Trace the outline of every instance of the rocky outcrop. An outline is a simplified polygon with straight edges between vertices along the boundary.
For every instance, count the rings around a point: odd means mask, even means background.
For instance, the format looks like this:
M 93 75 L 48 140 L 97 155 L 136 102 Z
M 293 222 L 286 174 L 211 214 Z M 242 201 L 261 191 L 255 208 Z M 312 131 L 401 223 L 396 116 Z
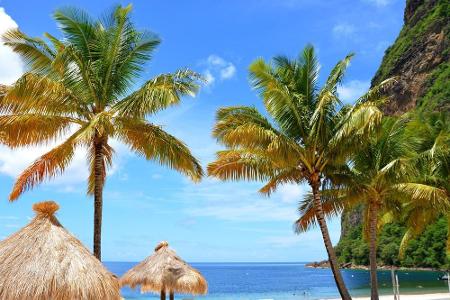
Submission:
M 438 89 L 444 92 L 445 97 L 440 93 L 434 93 L 438 99 L 430 99 L 424 102 L 419 99 L 426 97 L 428 91 L 434 87 L 436 78 L 435 70 L 440 69 L 440 74 L 446 69 L 450 69 L 450 2 L 446 0 L 408 0 L 404 15 L 404 25 L 394 44 L 386 50 L 382 63 L 372 81 L 372 85 L 376 84 L 387 78 L 396 77 L 398 82 L 386 92 L 391 99 L 384 109 L 387 114 L 401 114 L 418 106 L 427 107 L 427 109 L 450 109 L 450 99 L 445 91 L 450 89 L 450 81 L 438 82 Z

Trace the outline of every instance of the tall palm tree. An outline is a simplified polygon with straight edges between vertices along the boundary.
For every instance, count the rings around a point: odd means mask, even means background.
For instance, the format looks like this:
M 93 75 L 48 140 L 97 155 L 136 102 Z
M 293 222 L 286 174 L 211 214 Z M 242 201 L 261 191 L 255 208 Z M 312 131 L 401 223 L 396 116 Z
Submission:
M 371 287 L 371 300 L 378 299 L 377 264 L 377 235 L 379 220 L 378 216 L 388 211 L 399 209 L 401 199 L 409 199 L 407 194 L 401 193 L 400 185 L 407 181 L 412 172 L 407 166 L 416 153 L 415 149 L 416 145 L 414 137 L 405 135 L 407 119 L 383 118 L 382 126 L 378 132 L 374 132 L 367 140 L 367 144 L 352 157 L 348 167 L 335 174 L 339 179 L 331 184 L 324 190 L 323 205 L 326 215 L 334 215 L 344 208 L 351 208 L 363 204 L 363 231 L 364 235 L 369 241 L 369 252 Z M 296 222 L 298 230 L 302 231 L 311 226 L 313 220 L 311 216 L 312 204 L 308 196 L 300 206 L 301 218 Z
M 103 18 L 94 21 L 85 11 L 74 8 L 66 8 L 55 11 L 54 15 L 63 36 L 59 39 L 46 33 L 48 41 L 28 36 L 18 30 L 9 31 L 3 37 L 3 42 L 19 54 L 27 64 L 29 69 L 13 86 L 7 87 L 0 102 L 0 128 L 4 143 L 13 148 L 24 146 L 44 144 L 64 138 L 63 142 L 39 158 L 20 174 L 9 197 L 12 202 L 23 193 L 38 184 L 63 172 L 71 161 L 77 148 L 88 147 L 88 161 L 90 165 L 90 174 L 88 180 L 88 193 L 94 196 L 94 255 L 101 260 L 101 234 L 103 194 L 107 168 L 111 165 L 114 151 L 109 142 L 113 137 L 128 145 L 131 150 L 149 160 L 154 160 L 185 174 L 195 181 L 202 177 L 202 169 L 185 144 L 156 125 L 147 121 L 146 117 L 180 102 L 182 96 L 195 94 L 198 88 L 199 75 L 187 69 L 154 77 L 132 91 L 147 62 L 160 41 L 154 34 L 136 29 L 130 18 L 131 5 L 124 7 L 118 6 Z
M 266 185 L 259 192 L 269 195 L 276 190 L 279 185 L 290 182 L 298 184 L 306 182 L 311 186 L 314 202 L 314 216 L 319 224 L 337 286 L 343 299 L 351 299 L 340 272 L 321 205 L 320 190 L 322 182 L 345 162 L 348 155 L 357 148 L 362 141 L 361 137 L 367 134 L 381 119 L 382 114 L 374 100 L 379 100 L 379 93 L 382 86 L 378 86 L 359 99 L 355 106 L 343 106 L 338 98 L 337 87 L 341 82 L 352 55 L 348 55 L 334 67 L 322 88 L 318 87 L 319 66 L 312 46 L 307 46 L 296 60 L 281 56 L 274 57 L 273 63 L 267 63 L 260 58 L 250 65 L 250 75 L 253 87 L 258 90 L 268 113 L 273 120 L 273 123 L 254 108 L 245 106 L 221 108 L 217 113 L 217 120 L 212 134 L 229 149 L 218 152 L 216 161 L 209 164 L 208 169 L 209 174 L 223 180 L 250 180 L 265 181 Z
M 410 240 L 420 234 L 426 227 L 442 215 L 450 217 L 450 120 L 448 111 L 438 113 L 417 113 L 408 125 L 408 136 L 420 136 L 420 144 L 419 155 L 415 161 L 416 166 L 418 170 L 416 178 L 410 182 L 401 184 L 399 189 L 410 196 L 411 200 L 404 205 L 404 209 L 401 213 L 403 218 L 406 220 L 405 224 L 407 228 L 400 245 L 400 257 L 403 257 L 407 246 Z M 450 256 L 450 231 L 449 229 L 447 243 L 447 256 Z M 386 221 L 392 221 L 393 212 L 388 212 Z

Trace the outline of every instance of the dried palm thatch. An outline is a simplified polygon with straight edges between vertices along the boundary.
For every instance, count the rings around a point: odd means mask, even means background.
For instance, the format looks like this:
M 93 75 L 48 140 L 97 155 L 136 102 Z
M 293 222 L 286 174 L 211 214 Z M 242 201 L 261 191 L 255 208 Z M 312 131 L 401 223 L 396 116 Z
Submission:
M 150 292 L 161 293 L 165 297 L 165 292 L 170 292 L 172 299 L 174 292 L 185 294 L 191 294 L 198 295 L 207 293 L 207 283 L 203 276 L 195 269 L 190 266 L 178 256 L 174 250 L 168 247 L 168 243 L 164 241 L 157 245 L 153 254 L 127 272 L 120 280 L 121 286 L 128 285 L 132 288 L 141 285 L 141 292 Z
M 83 246 L 81 242 L 68 232 L 58 221 L 54 215 L 59 207 L 54 201 L 35 203 L 32 208 L 37 214 L 27 226 L 0 242 L 0 299 L 7 300 L 17 299 L 38 300 L 50 299 L 54 300 L 73 299 L 93 300 L 102 299 L 114 300 L 120 299 L 119 284 L 115 276 L 106 270 L 100 262 Z

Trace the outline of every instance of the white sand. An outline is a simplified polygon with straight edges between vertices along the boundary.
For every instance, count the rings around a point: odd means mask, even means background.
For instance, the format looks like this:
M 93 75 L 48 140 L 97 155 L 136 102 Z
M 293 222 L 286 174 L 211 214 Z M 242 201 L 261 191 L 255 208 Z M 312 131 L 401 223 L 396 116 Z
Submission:
M 408 295 L 400 295 L 400 300 L 449 300 L 450 298 L 450 293 L 436 293 L 432 294 L 428 294 Z M 392 300 L 394 299 L 393 295 L 384 295 L 379 297 L 380 300 Z M 353 298 L 353 300 L 370 300 L 370 297 L 359 297 L 357 298 Z M 338 300 L 340 299 L 336 299 L 334 300 Z

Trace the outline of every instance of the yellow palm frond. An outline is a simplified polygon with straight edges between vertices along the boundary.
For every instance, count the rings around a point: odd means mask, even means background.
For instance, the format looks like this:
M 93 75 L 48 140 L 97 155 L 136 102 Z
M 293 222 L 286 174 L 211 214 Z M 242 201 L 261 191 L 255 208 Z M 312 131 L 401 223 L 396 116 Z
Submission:
M 418 183 L 401 183 L 393 186 L 392 191 L 407 195 L 412 201 L 417 202 L 428 202 L 430 207 L 438 207 L 442 209 L 440 210 L 450 209 L 450 199 L 448 193 L 444 189 L 429 185 Z
M 350 109 L 342 119 L 342 123 L 339 125 L 338 129 L 329 143 L 330 148 L 343 148 L 338 145 L 344 143 L 348 143 L 348 140 L 353 141 L 358 140 L 360 141 L 362 137 L 366 137 L 370 133 L 380 124 L 383 116 L 382 112 L 376 104 L 372 102 L 366 102 L 368 103 L 363 103 Z
M 187 69 L 183 69 L 171 74 L 165 74 L 159 75 L 145 83 L 141 88 L 114 105 L 112 109 L 117 112 L 120 116 L 132 116 L 141 118 L 148 114 L 152 114 L 166 108 L 180 103 L 181 97 L 186 95 L 191 96 L 195 96 L 199 88 L 198 81 L 203 79 L 200 75 Z
M 164 131 L 161 127 L 148 123 L 143 120 L 127 118 L 116 118 L 116 135 L 121 141 L 130 146 L 132 150 L 150 160 L 156 160 L 161 164 L 167 166 L 187 175 L 194 181 L 199 181 L 203 175 L 202 167 L 195 157 L 191 153 L 187 146 L 182 142 L 173 136 Z
M 78 120 L 67 117 L 36 114 L 18 114 L 14 115 L 0 115 L 0 133 L 5 144 L 12 148 L 24 146 L 37 145 L 58 139 L 68 132 L 71 124 L 79 124 Z
M 274 192 L 275 192 L 279 185 L 289 183 L 293 183 L 298 184 L 305 180 L 304 176 L 299 168 L 287 168 L 285 169 L 277 170 L 277 173 L 273 176 L 270 179 L 259 191 L 261 194 L 269 196 Z
M 4 113 L 30 113 L 53 114 L 65 114 L 69 116 L 78 112 L 86 113 L 90 111 L 82 105 L 83 102 L 78 100 L 75 95 L 62 84 L 47 77 L 31 73 L 25 73 L 13 86 L 9 87 L 0 104 L 0 111 Z
M 216 177 L 222 180 L 238 180 L 242 179 L 247 180 L 264 181 L 269 180 L 275 175 L 275 168 L 273 165 L 271 158 L 267 157 L 264 152 L 250 149 L 236 149 L 232 150 L 218 151 L 216 160 L 208 165 L 207 170 L 209 175 Z
M 64 142 L 43 155 L 39 158 L 30 166 L 21 173 L 14 184 L 12 191 L 9 197 L 10 201 L 15 201 L 24 191 L 31 189 L 36 185 L 44 181 L 45 179 L 50 178 L 62 173 L 68 165 L 72 159 L 76 148 L 82 141 L 79 140 L 79 136 L 83 131 L 84 127 L 76 132 Z
M 232 148 L 236 147 L 249 148 L 264 150 L 276 159 L 283 161 L 285 165 L 298 165 L 303 149 L 297 144 L 274 128 L 267 119 L 260 114 L 255 108 L 242 106 L 235 107 L 227 107 L 219 109 L 216 116 L 217 121 L 213 129 L 213 136 L 226 146 Z

